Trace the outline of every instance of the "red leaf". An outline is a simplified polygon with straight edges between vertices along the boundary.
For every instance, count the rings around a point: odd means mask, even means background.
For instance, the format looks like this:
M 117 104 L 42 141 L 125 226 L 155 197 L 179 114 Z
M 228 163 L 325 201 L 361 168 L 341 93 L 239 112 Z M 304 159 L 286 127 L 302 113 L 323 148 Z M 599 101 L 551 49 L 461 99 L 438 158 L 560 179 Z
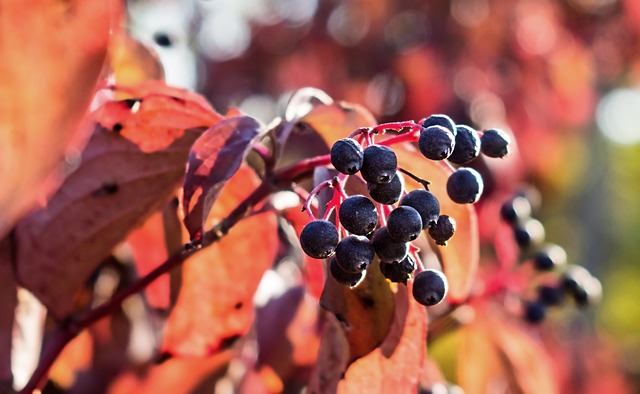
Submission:
M 346 287 L 336 282 L 331 275 L 326 275 L 325 285 L 320 302 L 323 307 L 336 315 L 342 324 L 349 344 L 349 358 L 350 362 L 369 353 L 378 346 L 388 334 L 393 320 L 395 304 L 394 298 L 389 283 L 380 271 L 377 259 L 367 270 L 365 279 L 357 286 L 353 288 Z
M 49 0 L 22 1 L 2 0 L 0 4 L 0 90 L 0 118 L 2 122 L 0 129 L 0 178 L 3 184 L 0 194 L 1 213 L 0 218 L 0 238 L 28 210 L 33 207 L 43 191 L 46 181 L 55 171 L 64 158 L 65 150 L 71 139 L 80 131 L 85 134 L 91 130 L 78 127 L 89 105 L 106 56 L 110 29 L 117 30 L 121 2 L 109 0 L 73 0 L 64 2 Z
M 317 359 L 320 340 L 318 321 L 319 310 L 317 300 L 307 294 L 303 287 L 295 287 L 290 289 L 281 296 L 270 301 L 257 312 L 256 325 L 257 338 L 259 347 L 257 369 L 267 364 L 278 376 L 280 381 L 287 387 L 303 386 L 307 383 L 309 374 Z
M 168 320 L 162 348 L 166 352 L 176 355 L 205 356 L 213 353 L 221 348 L 225 341 L 244 334 L 249 330 L 253 315 L 253 307 L 252 298 L 264 273 L 273 263 L 278 245 L 276 216 L 271 211 L 242 220 L 220 241 L 205 248 L 186 261 L 183 267 L 182 286 L 177 303 Z M 224 188 L 212 212 L 215 217 L 222 217 L 233 208 L 259 184 L 257 177 L 248 167 L 241 167 Z
M 540 344 L 522 329 L 512 325 L 507 321 L 479 317 L 462 330 L 462 346 L 459 353 L 458 372 L 461 386 L 466 393 L 486 393 L 498 383 L 510 385 L 510 392 L 535 393 L 558 393 L 558 388 L 552 367 L 553 363 Z
M 223 186 L 234 174 L 239 168 L 250 145 L 258 134 L 260 125 L 256 120 L 250 117 L 243 116 L 226 119 L 209 128 L 193 145 L 190 152 L 183 194 L 184 222 L 192 238 L 197 238 L 201 235 L 210 211 Z
M 54 316 L 61 318 L 72 312 L 74 294 L 82 287 L 85 281 L 118 242 L 122 241 L 129 231 L 163 203 L 179 184 L 184 175 L 186 159 L 190 146 L 200 133 L 197 129 L 190 129 L 168 147 L 160 152 L 146 153 L 120 135 L 98 127 L 83 153 L 80 165 L 66 180 L 58 192 L 53 196 L 45 207 L 24 218 L 16 227 L 17 251 L 17 275 L 21 282 L 43 302 Z
M 112 394 L 126 393 L 149 394 L 165 393 L 210 392 L 214 391 L 210 384 L 206 384 L 211 377 L 228 365 L 234 355 L 232 350 L 213 355 L 204 359 L 200 358 L 196 359 L 184 358 L 169 359 L 161 364 L 152 366 L 143 373 L 131 370 L 125 372 L 110 381 L 107 393 Z
M 474 207 L 468 204 L 456 204 L 448 196 L 446 189 L 446 183 L 449 176 L 453 171 L 447 163 L 425 159 L 413 146 L 406 144 L 393 146 L 398 158 L 399 166 L 420 177 L 431 182 L 428 189 L 436 195 L 440 203 L 441 213 L 451 216 L 456 222 L 456 231 L 453 237 L 448 241 L 446 246 L 436 246 L 449 284 L 448 298 L 450 302 L 461 302 L 468 296 L 479 262 L 479 239 L 477 218 Z M 406 176 L 406 189 L 415 189 L 418 185 Z
M 557 382 L 552 368 L 553 362 L 543 348 L 541 343 L 537 341 L 520 327 L 513 326 L 505 322 L 493 321 L 490 328 L 492 338 L 507 364 L 508 368 L 514 376 L 516 384 L 522 393 L 555 393 L 559 392 Z

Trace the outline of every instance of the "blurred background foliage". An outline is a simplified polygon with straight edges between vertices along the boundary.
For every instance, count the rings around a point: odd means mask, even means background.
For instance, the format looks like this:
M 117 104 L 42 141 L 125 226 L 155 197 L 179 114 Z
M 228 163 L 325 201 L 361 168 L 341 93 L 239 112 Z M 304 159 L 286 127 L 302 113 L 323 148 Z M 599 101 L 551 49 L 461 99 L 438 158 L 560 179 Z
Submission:
M 134 37 L 153 48 L 162 61 L 167 83 L 203 92 L 220 112 L 234 106 L 267 122 L 280 113 L 290 91 L 310 85 L 322 89 L 336 99 L 363 104 L 381 121 L 419 119 L 437 111 L 449 114 L 456 122 L 473 124 L 476 128 L 501 127 L 515 134 L 518 144 L 517 177 L 531 182 L 540 190 L 544 203 L 537 215 L 546 226 L 547 239 L 566 247 L 570 262 L 584 265 L 604 282 L 604 302 L 579 327 L 597 334 L 604 343 L 615 342 L 624 371 L 637 380 L 640 375 L 640 309 L 635 302 L 640 298 L 640 202 L 640 0 L 453 0 L 449 1 L 397 0 L 141 0 L 129 2 L 129 27 Z M 577 326 L 568 323 L 567 333 L 575 332 Z

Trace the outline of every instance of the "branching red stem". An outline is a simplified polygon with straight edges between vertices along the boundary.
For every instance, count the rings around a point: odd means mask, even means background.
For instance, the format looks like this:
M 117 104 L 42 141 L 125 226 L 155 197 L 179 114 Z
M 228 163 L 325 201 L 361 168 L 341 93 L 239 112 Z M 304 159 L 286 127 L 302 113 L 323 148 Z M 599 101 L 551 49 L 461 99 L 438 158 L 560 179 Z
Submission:
M 97 321 L 117 311 L 121 305 L 129 296 L 139 293 L 159 277 L 177 267 L 202 248 L 218 241 L 227 234 L 229 230 L 250 213 L 251 209 L 265 198 L 275 191 L 288 188 L 294 183 L 312 174 L 314 168 L 329 164 L 330 160 L 329 154 L 304 160 L 296 164 L 283 168 L 269 176 L 224 219 L 215 227 L 205 233 L 202 239 L 202 244 L 197 244 L 194 248 L 181 251 L 169 257 L 166 261 L 149 273 L 142 277 L 101 305 L 78 316 L 73 316 L 62 324 L 52 339 L 47 343 L 39 364 L 28 382 L 20 393 L 31 393 L 38 388 L 40 384 L 46 376 L 50 368 L 66 345 L 82 331 Z

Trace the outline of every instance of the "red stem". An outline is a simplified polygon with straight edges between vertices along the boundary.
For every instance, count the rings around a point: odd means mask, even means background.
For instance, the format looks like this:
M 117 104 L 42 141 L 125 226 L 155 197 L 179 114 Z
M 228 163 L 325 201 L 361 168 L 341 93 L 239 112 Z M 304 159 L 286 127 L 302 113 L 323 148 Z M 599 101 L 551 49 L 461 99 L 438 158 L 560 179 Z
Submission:
M 310 175 L 315 167 L 330 164 L 329 154 L 304 160 L 296 164 L 283 168 L 269 176 L 224 219 L 215 227 L 205 233 L 202 239 L 203 245 L 197 245 L 191 249 L 181 251 L 169 257 L 166 261 L 149 273 L 142 277 L 101 305 L 78 316 L 72 316 L 63 324 L 54 336 L 47 344 L 38 366 L 25 386 L 19 393 L 31 393 L 37 389 L 46 376 L 50 368 L 66 345 L 84 329 L 99 320 L 117 311 L 123 302 L 130 296 L 140 292 L 159 277 L 180 265 L 204 246 L 217 242 L 228 233 L 231 228 L 248 215 L 252 208 L 269 195 L 275 191 L 287 188 L 292 184 Z

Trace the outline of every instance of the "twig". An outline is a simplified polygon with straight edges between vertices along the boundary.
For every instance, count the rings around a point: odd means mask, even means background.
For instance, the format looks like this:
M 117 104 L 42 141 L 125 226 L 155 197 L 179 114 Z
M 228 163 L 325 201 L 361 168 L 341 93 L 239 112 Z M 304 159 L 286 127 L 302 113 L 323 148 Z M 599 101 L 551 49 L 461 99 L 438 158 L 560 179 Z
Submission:
M 83 330 L 97 321 L 117 311 L 121 305 L 129 296 L 139 293 L 159 277 L 177 267 L 202 248 L 217 242 L 224 237 L 233 226 L 246 217 L 253 207 L 273 192 L 287 188 L 293 183 L 312 174 L 314 168 L 331 163 L 329 155 L 324 155 L 305 160 L 277 171 L 271 176 L 264 179 L 260 185 L 247 197 L 237 205 L 235 209 L 215 227 L 205 233 L 202 239 L 202 244 L 197 244 L 172 255 L 165 262 L 118 293 L 101 305 L 78 316 L 67 319 L 57 332 L 44 351 L 38 366 L 25 386 L 19 393 L 31 393 L 36 390 L 65 346 Z

